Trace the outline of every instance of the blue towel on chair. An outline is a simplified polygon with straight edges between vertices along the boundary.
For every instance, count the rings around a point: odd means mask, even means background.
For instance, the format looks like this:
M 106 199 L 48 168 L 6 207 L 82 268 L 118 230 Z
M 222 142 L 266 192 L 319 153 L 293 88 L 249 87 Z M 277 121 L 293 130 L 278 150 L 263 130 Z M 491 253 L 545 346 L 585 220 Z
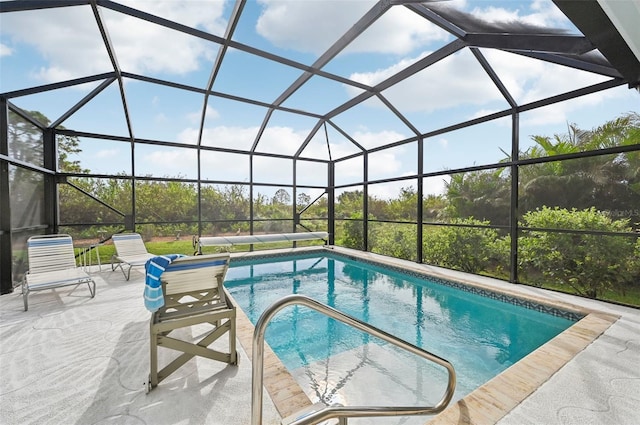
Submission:
M 145 263 L 145 267 L 146 275 L 144 293 L 144 304 L 148 311 L 155 312 L 164 305 L 164 299 L 160 277 L 168 265 L 177 258 L 184 257 L 184 255 L 178 254 L 170 254 L 163 256 L 157 256 L 150 259 Z

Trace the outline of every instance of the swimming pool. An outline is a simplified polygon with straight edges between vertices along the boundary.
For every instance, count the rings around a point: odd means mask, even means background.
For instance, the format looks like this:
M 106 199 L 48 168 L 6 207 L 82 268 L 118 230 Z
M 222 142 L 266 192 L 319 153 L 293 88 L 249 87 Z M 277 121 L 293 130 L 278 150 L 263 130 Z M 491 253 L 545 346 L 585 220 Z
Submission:
M 459 377 L 454 400 L 459 399 L 504 370 L 573 324 L 577 318 L 570 313 L 544 308 L 554 314 L 538 311 L 530 302 L 527 309 L 498 294 L 490 298 L 456 288 L 460 284 L 436 279 L 428 280 L 415 273 L 410 274 L 325 251 L 320 253 L 232 262 L 225 285 L 243 311 L 254 324 L 266 307 L 286 295 L 293 293 L 304 294 L 421 347 L 452 362 Z M 436 402 L 442 394 L 447 374 L 431 364 L 421 360 L 304 307 L 290 307 L 279 313 L 267 328 L 266 340 L 284 364 L 311 395 L 327 403 L 340 402 L 353 404 L 355 395 L 347 395 L 350 386 L 357 384 L 357 391 L 374 386 L 384 392 L 385 402 L 392 396 L 404 403 Z

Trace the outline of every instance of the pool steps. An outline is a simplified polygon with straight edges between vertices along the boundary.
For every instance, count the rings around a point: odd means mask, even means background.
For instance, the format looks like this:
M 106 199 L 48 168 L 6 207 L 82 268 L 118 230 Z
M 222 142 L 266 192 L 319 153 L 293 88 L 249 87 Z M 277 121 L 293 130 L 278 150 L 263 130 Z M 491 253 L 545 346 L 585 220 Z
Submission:
M 314 410 L 313 406 L 294 413 L 293 420 L 289 425 L 299 425 L 318 424 L 325 420 L 337 418 L 339 425 L 346 425 L 348 417 L 379 417 L 388 416 L 436 414 L 443 411 L 448 405 L 453 397 L 456 384 L 456 375 L 454 367 L 449 361 L 360 320 L 339 311 L 304 295 L 295 294 L 284 297 L 276 301 L 264 311 L 256 323 L 252 343 L 252 388 L 251 425 L 262 425 L 263 379 L 264 357 L 265 344 L 264 339 L 266 328 L 273 316 L 282 309 L 291 305 L 302 305 L 359 330 L 370 334 L 387 342 L 432 362 L 446 369 L 448 373 L 448 381 L 446 390 L 441 399 L 433 406 L 420 407 L 416 406 L 343 406 L 339 405 L 325 406 L 319 410 Z

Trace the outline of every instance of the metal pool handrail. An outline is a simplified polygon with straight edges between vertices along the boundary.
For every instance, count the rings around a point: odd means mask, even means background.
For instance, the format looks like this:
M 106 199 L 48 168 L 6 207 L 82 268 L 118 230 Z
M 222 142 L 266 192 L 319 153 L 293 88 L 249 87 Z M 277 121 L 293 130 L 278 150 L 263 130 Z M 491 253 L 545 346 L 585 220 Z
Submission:
M 274 315 L 283 308 L 292 305 L 303 305 L 360 330 L 397 346 L 446 368 L 448 373 L 448 382 L 446 391 L 441 400 L 434 407 L 389 407 L 367 406 L 329 406 L 296 419 L 291 425 L 300 425 L 311 424 L 333 418 L 340 418 L 341 423 L 346 424 L 346 418 L 354 417 L 419 415 L 439 413 L 446 408 L 453 396 L 456 384 L 456 375 L 452 364 L 446 360 L 355 318 L 303 295 L 294 294 L 286 296 L 275 302 L 264 311 L 255 326 L 252 344 L 252 405 L 251 409 L 252 425 L 261 425 L 262 421 L 264 342 L 266 327 Z

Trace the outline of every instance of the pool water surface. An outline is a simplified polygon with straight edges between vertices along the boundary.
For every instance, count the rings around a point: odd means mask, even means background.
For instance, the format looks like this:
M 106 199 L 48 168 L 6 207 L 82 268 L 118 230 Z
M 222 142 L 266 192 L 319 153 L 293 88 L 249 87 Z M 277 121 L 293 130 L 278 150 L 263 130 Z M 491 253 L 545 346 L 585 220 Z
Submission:
M 265 309 L 275 301 L 292 293 L 303 294 L 372 325 L 448 360 L 455 366 L 457 377 L 456 400 L 463 397 L 575 323 L 569 319 L 461 290 L 438 281 L 334 254 L 327 253 L 232 262 L 224 284 L 240 307 L 254 324 Z M 390 382 L 384 386 L 391 392 L 412 392 L 416 399 L 438 402 L 446 383 L 446 373 L 442 368 L 404 352 L 384 342 L 302 306 L 286 307 L 276 315 L 267 328 L 266 341 L 291 373 L 306 381 L 317 397 L 328 403 L 342 400 L 336 398 L 339 389 L 360 375 L 361 383 L 381 383 L 374 375 L 384 375 Z

